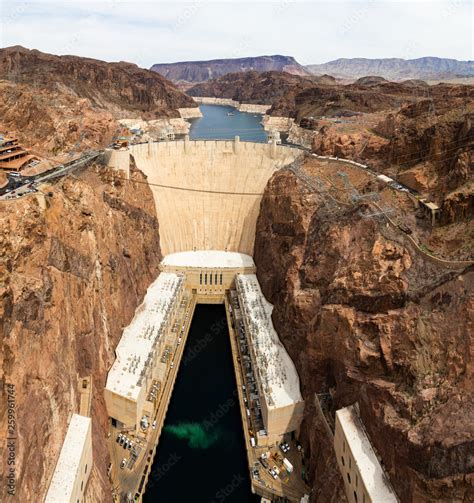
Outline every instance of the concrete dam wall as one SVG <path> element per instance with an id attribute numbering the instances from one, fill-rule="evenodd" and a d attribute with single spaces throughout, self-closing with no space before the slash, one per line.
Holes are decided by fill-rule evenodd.
<path id="1" fill-rule="evenodd" d="M 295 160 L 302 152 L 293 148 L 271 144 L 241 142 L 236 141 L 177 141 L 132 145 L 128 152 L 115 152 L 108 163 L 118 169 L 125 159 L 121 156 L 132 154 L 138 168 L 146 174 L 154 195 L 160 228 L 160 244 L 164 255 L 187 250 L 221 250 L 234 251 L 253 255 L 255 230 L 262 194 L 268 180 L 275 171 Z"/>

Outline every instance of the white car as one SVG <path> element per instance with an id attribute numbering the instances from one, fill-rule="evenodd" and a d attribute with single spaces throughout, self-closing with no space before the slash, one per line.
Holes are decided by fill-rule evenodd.
<path id="1" fill-rule="evenodd" d="M 155 429 L 156 429 L 156 425 L 157 423 L 155 419 L 152 424 L 152 428 Z"/>
<path id="2" fill-rule="evenodd" d="M 126 458 L 123 458 L 121 462 L 120 467 L 122 469 L 126 466 L 127 460 Z"/>

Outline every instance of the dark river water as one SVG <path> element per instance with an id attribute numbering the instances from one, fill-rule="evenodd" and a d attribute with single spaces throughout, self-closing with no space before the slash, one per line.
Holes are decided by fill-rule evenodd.
<path id="1" fill-rule="evenodd" d="M 257 502 L 261 499 L 251 494 L 249 476 L 234 371 L 224 305 L 198 305 L 191 326 L 165 423 L 144 497 L 146 503 L 196 502 L 237 503 Z"/>
<path id="2" fill-rule="evenodd" d="M 229 106 L 206 105 L 199 106 L 204 117 L 193 120 L 190 131 L 190 139 L 234 139 L 235 136 L 240 136 L 241 141 L 250 141 L 267 142 L 267 135 L 260 123 L 263 115 L 240 112 L 234 108 Z M 234 113 L 229 117 L 228 113 Z"/>

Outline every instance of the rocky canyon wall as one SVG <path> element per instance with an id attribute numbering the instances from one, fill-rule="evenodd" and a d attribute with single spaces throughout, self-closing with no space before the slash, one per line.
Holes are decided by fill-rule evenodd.
<path id="1" fill-rule="evenodd" d="M 282 169 L 273 175 L 265 191 L 257 224 L 254 256 L 261 285 L 265 295 L 275 306 L 273 316 L 275 327 L 298 369 L 307 406 L 302 435 L 312 486 L 312 501 L 320 503 L 344 501 L 342 480 L 336 466 L 330 440 L 313 404 L 316 393 L 325 393 L 332 397 L 333 411 L 357 401 L 368 433 L 402 502 L 433 502 L 466 503 L 474 500 L 473 471 L 474 407 L 472 351 L 473 343 L 473 269 L 452 271 L 428 262 L 414 253 L 399 234 L 373 219 L 361 217 L 357 205 L 329 213 L 320 196 L 307 190 L 293 173 Z"/>
<path id="2" fill-rule="evenodd" d="M 42 501 L 46 493 L 72 413 L 79 411 L 78 378 L 92 376 L 92 412 L 94 464 L 86 495 L 86 501 L 112 501 L 107 472 L 109 462 L 105 436 L 108 424 L 103 392 L 107 372 L 114 358 L 114 350 L 124 327 L 129 323 L 149 284 L 156 278 L 161 257 L 158 228 L 153 197 L 143 175 L 132 167 L 130 181 L 117 180 L 109 168 L 95 167 L 61 180 L 37 194 L 0 206 L 0 254 L 1 258 L 0 279 L 0 380 L 15 385 L 17 434 L 16 451 L 16 494 L 13 501 Z M 5 389 L 0 395 L 0 428 L 3 450 L 7 423 Z M 0 501 L 7 501 L 6 484 L 0 485 Z M 6 456 L 2 453 L 0 478 L 4 481 Z"/>

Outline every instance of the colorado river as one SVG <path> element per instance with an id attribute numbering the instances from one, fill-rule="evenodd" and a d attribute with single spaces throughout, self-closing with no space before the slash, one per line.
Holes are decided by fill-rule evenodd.
<path id="1" fill-rule="evenodd" d="M 243 503 L 258 502 L 259 498 L 251 494 L 248 468 L 234 372 L 224 305 L 197 305 L 175 386 L 144 497 L 144 502 L 230 502 Z"/>

